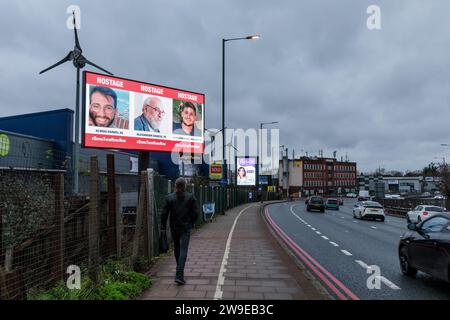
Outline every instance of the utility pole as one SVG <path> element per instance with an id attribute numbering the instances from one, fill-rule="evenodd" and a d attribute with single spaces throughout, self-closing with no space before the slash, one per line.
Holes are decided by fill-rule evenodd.
<path id="1" fill-rule="evenodd" d="M 288 148 L 286 148 L 286 197 L 289 197 L 289 165 L 288 152 Z"/>

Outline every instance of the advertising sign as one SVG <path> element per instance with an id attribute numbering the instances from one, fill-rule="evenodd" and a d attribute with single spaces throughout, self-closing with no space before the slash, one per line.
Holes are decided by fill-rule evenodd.
<path id="1" fill-rule="evenodd" d="M 388 184 L 394 184 L 392 185 L 399 184 L 398 180 L 388 180 Z"/>
<path id="2" fill-rule="evenodd" d="M 214 162 L 210 164 L 210 179 L 215 180 L 221 180 L 222 178 L 223 165 L 222 162 Z"/>
<path id="3" fill-rule="evenodd" d="M 236 157 L 236 184 L 239 186 L 255 186 L 256 182 L 257 158 L 255 157 Z"/>
<path id="4" fill-rule="evenodd" d="M 259 182 L 260 185 L 268 185 L 269 183 L 269 176 L 265 175 L 260 175 L 259 178 L 260 179 Z"/>
<path id="5" fill-rule="evenodd" d="M 181 150 L 198 154 L 204 152 L 204 106 L 205 98 L 203 94 L 197 93 L 131 80 L 89 72 L 83 72 L 83 146 L 88 147 L 115 149 L 122 149 L 177 152 Z"/>

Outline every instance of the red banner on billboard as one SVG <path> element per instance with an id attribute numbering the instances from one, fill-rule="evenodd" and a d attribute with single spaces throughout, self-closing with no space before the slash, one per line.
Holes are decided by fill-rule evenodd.
<path id="1" fill-rule="evenodd" d="M 147 83 L 89 72 L 84 72 L 83 82 L 84 90 L 83 107 L 84 113 L 83 122 L 84 134 L 83 143 L 85 147 L 177 152 L 204 153 L 204 105 L 205 99 L 203 94 Z"/>

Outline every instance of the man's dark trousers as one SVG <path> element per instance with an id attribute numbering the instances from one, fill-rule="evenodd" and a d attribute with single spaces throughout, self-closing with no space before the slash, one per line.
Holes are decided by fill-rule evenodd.
<path id="1" fill-rule="evenodd" d="M 189 229 L 185 231 L 178 231 L 172 230 L 172 237 L 174 244 L 174 253 L 177 264 L 176 271 L 176 279 L 184 281 L 184 269 L 187 257 L 191 230 Z"/>

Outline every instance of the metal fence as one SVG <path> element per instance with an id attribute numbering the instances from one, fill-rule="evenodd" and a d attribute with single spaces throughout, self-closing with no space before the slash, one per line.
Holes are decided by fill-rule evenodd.
<path id="1" fill-rule="evenodd" d="M 419 205 L 427 205 L 440 206 L 446 208 L 446 212 L 450 207 L 450 202 L 446 199 L 438 199 L 416 198 L 407 198 L 403 199 L 381 199 L 375 200 L 382 204 L 385 209 L 388 213 L 400 216 L 406 216 L 406 213 L 414 208 Z"/>
<path id="2" fill-rule="evenodd" d="M 134 175 L 116 174 L 115 169 L 116 165 L 114 155 L 106 155 L 107 171 L 103 172 L 99 170 L 99 158 L 95 156 L 82 160 L 80 173 L 84 176 L 83 193 L 75 195 L 70 191 L 72 184 L 66 157 L 42 150 L 34 159 L 15 161 L 10 158 L 8 163 L 0 157 L 0 299 L 28 299 L 30 292 L 51 287 L 59 281 L 68 279 L 67 268 L 72 265 L 80 266 L 83 275 L 88 275 L 94 281 L 101 265 L 109 258 L 126 258 L 135 266 L 142 259 L 150 260 L 159 254 L 158 243 L 161 214 L 164 203 L 164 197 L 173 189 L 173 182 L 150 169 Z M 204 203 L 215 203 L 216 214 L 224 213 L 228 209 L 252 201 L 259 200 L 254 190 L 232 187 L 215 187 L 199 184 L 189 184 L 187 189 L 195 195 L 200 211 Z M 277 200 L 278 194 L 262 193 L 262 200 Z M 61 159 L 56 167 L 53 160 L 46 163 L 47 157 L 57 157 Z M 204 223 L 203 214 L 199 214 L 198 224 Z M 249 197 L 250 190 L 254 195 L 250 201 Z M 42 163 L 37 169 L 35 163 Z"/>

